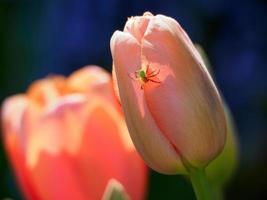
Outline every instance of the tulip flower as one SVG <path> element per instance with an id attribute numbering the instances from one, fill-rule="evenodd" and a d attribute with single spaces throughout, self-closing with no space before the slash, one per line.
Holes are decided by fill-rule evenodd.
<path id="1" fill-rule="evenodd" d="M 128 135 L 127 128 L 122 113 L 117 105 L 113 94 L 110 74 L 98 67 L 92 66 L 83 68 L 67 78 L 56 76 L 34 82 L 25 94 L 20 94 L 9 98 L 3 103 L 2 112 L 4 139 L 6 149 L 20 186 L 27 199 L 37 199 L 47 200 L 58 199 L 97 200 L 101 199 L 110 180 L 116 180 L 122 185 L 131 199 L 140 200 L 144 198 L 146 186 L 147 170 L 143 162 L 137 153 Z"/>
<path id="2" fill-rule="evenodd" d="M 142 16 L 129 18 L 123 31 L 116 31 L 113 35 L 110 43 L 113 60 L 113 68 L 115 88 L 118 92 L 130 135 L 138 151 L 149 166 L 160 173 L 169 174 L 194 174 L 194 169 L 203 169 L 220 154 L 225 144 L 226 130 L 225 116 L 220 96 L 216 87 L 200 55 L 185 32 L 175 20 L 163 15 L 155 15 L 147 12 Z"/>

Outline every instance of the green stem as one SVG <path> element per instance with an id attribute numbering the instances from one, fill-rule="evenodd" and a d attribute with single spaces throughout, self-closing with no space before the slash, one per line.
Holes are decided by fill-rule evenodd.
<path id="1" fill-rule="evenodd" d="M 197 198 L 197 200 L 212 200 L 212 192 L 207 179 L 205 172 L 205 170 L 203 169 L 190 168 L 189 173 L 191 174 L 189 174 L 192 184 L 195 194 Z"/>
<path id="2" fill-rule="evenodd" d="M 223 188 L 219 186 L 215 187 L 212 187 L 214 198 L 216 200 L 223 200 L 224 199 L 223 192 Z"/>

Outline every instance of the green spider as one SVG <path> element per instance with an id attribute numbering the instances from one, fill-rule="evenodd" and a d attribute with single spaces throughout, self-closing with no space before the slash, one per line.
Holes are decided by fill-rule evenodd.
<path id="1" fill-rule="evenodd" d="M 141 89 L 145 88 L 144 87 L 144 83 L 145 84 L 150 81 L 156 83 L 161 83 L 161 82 L 157 80 L 153 80 L 158 77 L 155 77 L 160 73 L 160 69 L 151 71 L 149 69 L 149 65 L 147 65 L 146 69 L 142 68 L 136 71 L 135 72 L 135 77 L 131 77 L 130 75 L 130 78 L 134 79 L 132 80 L 136 80 L 140 81 L 141 85 Z"/>

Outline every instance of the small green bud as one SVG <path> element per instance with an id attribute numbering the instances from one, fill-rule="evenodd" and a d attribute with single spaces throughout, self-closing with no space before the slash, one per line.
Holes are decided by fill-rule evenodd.
<path id="1" fill-rule="evenodd" d="M 129 200 L 129 197 L 124 189 L 124 188 L 117 180 L 113 179 L 111 179 L 108 183 L 106 187 L 105 191 L 103 195 L 102 200 Z"/>

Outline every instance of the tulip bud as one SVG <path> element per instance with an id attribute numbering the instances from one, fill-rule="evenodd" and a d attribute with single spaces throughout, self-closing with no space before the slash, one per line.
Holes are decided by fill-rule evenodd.
<path id="1" fill-rule="evenodd" d="M 2 108 L 3 129 L 5 146 L 19 184 L 27 199 L 40 199 L 44 200 L 59 199 L 100 200 L 109 180 L 114 178 L 122 184 L 131 199 L 140 200 L 144 198 L 147 171 L 146 167 L 135 150 L 127 131 L 126 125 L 121 111 L 117 109 L 111 87 L 111 76 L 99 67 L 86 67 L 76 72 L 67 78 L 57 76 L 39 80 L 33 83 L 25 94 L 10 97 L 4 101 Z"/>
<path id="2" fill-rule="evenodd" d="M 161 15 L 154 16 L 150 13 L 146 12 L 143 16 L 129 18 L 122 32 L 116 30 L 111 39 L 111 49 L 113 60 L 115 83 L 115 88 L 117 88 L 129 131 L 132 139 L 138 151 L 150 167 L 159 172 L 167 174 L 187 173 L 187 167 L 204 168 L 210 161 L 217 157 L 224 147 L 226 131 L 226 127 L 225 118 L 220 96 L 212 79 L 207 70 L 201 57 L 187 35 L 177 22 L 172 18 Z"/>

